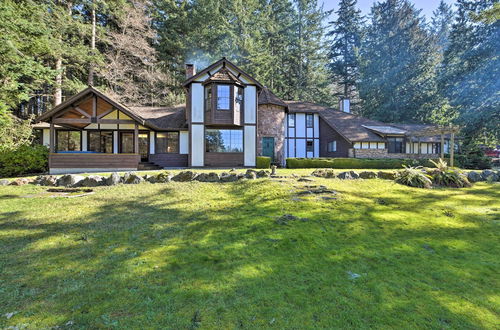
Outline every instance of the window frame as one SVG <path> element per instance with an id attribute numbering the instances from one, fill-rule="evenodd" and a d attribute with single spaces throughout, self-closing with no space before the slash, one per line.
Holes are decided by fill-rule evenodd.
<path id="1" fill-rule="evenodd" d="M 160 132 L 155 132 L 155 154 L 179 154 L 180 152 L 180 132 L 178 131 L 158 131 Z M 168 138 L 168 134 L 172 134 L 172 133 L 177 135 L 177 147 L 176 151 L 168 152 L 169 143 L 167 142 L 171 139 Z M 167 136 L 166 151 L 159 151 L 158 146 L 158 134 L 166 134 Z"/>
<path id="2" fill-rule="evenodd" d="M 57 129 L 55 135 L 55 151 L 58 152 L 63 151 L 61 152 L 76 151 L 82 151 L 82 131 L 77 130 L 63 129 Z M 61 132 L 74 132 L 79 133 L 80 137 L 79 142 L 79 150 L 59 150 L 59 133 Z M 68 146 L 69 144 L 69 134 L 67 138 L 68 140 Z"/>
<path id="3" fill-rule="evenodd" d="M 232 87 L 234 86 L 227 84 L 217 84 L 215 85 L 216 93 L 216 98 L 215 102 L 216 110 L 221 111 L 231 111 L 232 109 L 232 101 L 231 103 L 232 96 L 231 98 L 232 92 Z M 219 92 L 219 87 L 228 87 L 227 104 L 228 108 L 220 108 L 219 105 L 219 97 L 220 99 Z"/>
<path id="4" fill-rule="evenodd" d="M 400 137 L 388 137 L 387 140 L 387 147 L 388 153 L 404 153 L 406 152 L 405 147 L 405 143 L 404 138 Z M 391 146 L 395 146 L 392 149 Z M 397 147 L 400 146 L 400 148 Z"/>
<path id="5" fill-rule="evenodd" d="M 102 146 L 102 139 L 101 141 L 102 132 L 110 132 L 111 134 L 111 151 L 110 153 L 99 151 L 94 151 L 97 153 L 103 153 L 110 154 L 114 153 L 114 142 L 115 144 L 114 131 L 112 130 L 86 130 L 87 132 L 87 151 L 92 151 L 90 148 L 90 141 L 91 143 L 90 135 L 93 133 L 99 133 L 99 138 L 100 150 Z"/>
<path id="6" fill-rule="evenodd" d="M 308 113 L 306 115 L 306 120 L 305 118 L 306 124 L 306 128 L 314 128 L 314 114 Z M 309 121 L 310 118 L 310 123 Z"/>
<path id="7" fill-rule="evenodd" d="M 213 89 L 212 91 L 213 86 L 211 84 L 204 87 L 204 111 L 211 111 L 213 107 L 213 103 L 212 105 L 213 99 Z"/>
<path id="8" fill-rule="evenodd" d="M 207 128 L 204 135 L 205 151 L 207 153 L 220 153 L 224 154 L 231 153 L 243 153 L 244 151 L 244 134 L 243 129 L 237 129 L 217 128 Z M 229 132 L 235 131 L 239 132 L 239 133 L 241 137 L 241 151 L 219 151 L 221 150 L 215 151 L 210 151 L 207 140 L 207 132 L 209 132 L 210 131 L 231 131 Z M 230 136 L 229 149 L 233 149 L 233 145 L 232 136 Z"/>
<path id="9" fill-rule="evenodd" d="M 337 142 L 338 141 L 334 140 L 327 143 L 327 152 L 337 152 Z M 330 148 L 330 146 L 333 146 L 333 148 Z"/>
<path id="10" fill-rule="evenodd" d="M 313 152 L 314 154 L 314 140 L 306 140 L 306 153 L 309 152 Z"/>
<path id="11" fill-rule="evenodd" d="M 290 128 L 295 128 L 296 122 L 296 114 L 294 113 L 289 113 L 287 119 L 289 129 Z M 292 124 L 290 124 L 290 119 L 293 118 L 292 122 L 294 123 Z"/>

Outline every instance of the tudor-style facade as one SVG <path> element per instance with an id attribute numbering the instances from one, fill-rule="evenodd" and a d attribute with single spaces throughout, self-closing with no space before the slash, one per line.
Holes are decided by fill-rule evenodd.
<path id="1" fill-rule="evenodd" d="M 248 74 L 224 58 L 197 73 L 193 65 L 186 65 L 186 80 L 183 85 L 186 92 L 186 103 L 168 107 L 132 107 L 119 103 L 95 88 L 89 87 L 37 118 L 35 129 L 39 130 L 41 142 L 50 148 L 49 163 L 50 173 L 121 171 L 178 167 L 255 167 L 257 156 L 269 156 L 275 164 L 284 165 L 287 157 L 315 158 L 320 157 L 397 158 L 437 158 L 449 149 L 447 142 L 451 136 L 429 125 L 404 125 L 383 123 L 350 114 L 348 100 L 342 100 L 338 110 L 307 102 L 282 100 Z"/>

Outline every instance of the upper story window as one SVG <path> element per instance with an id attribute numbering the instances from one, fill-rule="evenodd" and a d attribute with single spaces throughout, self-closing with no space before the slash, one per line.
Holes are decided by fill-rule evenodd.
<path id="1" fill-rule="evenodd" d="M 295 127 L 295 114 L 289 114 L 288 117 L 288 126 L 291 127 Z"/>
<path id="2" fill-rule="evenodd" d="M 239 111 L 243 102 L 243 88 L 239 87 L 235 87 L 236 89 L 235 109 L 237 111 Z"/>
<path id="3" fill-rule="evenodd" d="M 230 110 L 230 86 L 228 85 L 217 85 L 217 110 Z"/>
<path id="4" fill-rule="evenodd" d="M 205 87 L 204 95 L 205 101 L 205 111 L 209 111 L 211 110 L 212 92 L 212 87 L 209 85 Z"/>
<path id="5" fill-rule="evenodd" d="M 336 152 L 337 150 L 337 141 L 330 141 L 329 143 L 328 141 L 327 147 L 327 151 L 330 152 Z"/>
<path id="6" fill-rule="evenodd" d="M 314 123 L 314 118 L 313 114 L 306 114 L 306 127 L 308 128 L 312 128 Z"/>

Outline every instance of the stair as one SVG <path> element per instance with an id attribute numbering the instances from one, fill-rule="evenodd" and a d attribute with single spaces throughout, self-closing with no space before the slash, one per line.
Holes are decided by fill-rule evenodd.
<path id="1" fill-rule="evenodd" d="M 163 168 L 159 166 L 152 162 L 140 162 L 138 165 L 138 170 L 160 170 Z"/>

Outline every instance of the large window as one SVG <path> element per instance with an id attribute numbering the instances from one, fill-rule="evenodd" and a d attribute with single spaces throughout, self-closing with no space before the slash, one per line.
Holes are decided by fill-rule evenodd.
<path id="1" fill-rule="evenodd" d="M 230 86 L 228 85 L 217 85 L 217 110 L 230 110 Z"/>
<path id="2" fill-rule="evenodd" d="M 337 141 L 330 141 L 332 142 L 328 142 L 327 147 L 327 151 L 330 152 L 336 152 L 337 150 Z"/>
<path id="3" fill-rule="evenodd" d="M 308 128 L 312 128 L 314 125 L 314 118 L 313 114 L 306 114 L 306 127 Z"/>
<path id="4" fill-rule="evenodd" d="M 206 86 L 204 91 L 205 95 L 205 111 L 210 111 L 212 107 L 212 86 L 210 85 L 208 86 Z"/>
<path id="5" fill-rule="evenodd" d="M 288 117 L 288 126 L 291 127 L 295 127 L 295 114 L 289 114 Z"/>
<path id="6" fill-rule="evenodd" d="M 57 151 L 81 151 L 81 131 L 65 131 L 57 130 Z"/>
<path id="7" fill-rule="evenodd" d="M 113 153 L 113 131 L 88 131 L 88 150 L 101 153 Z"/>
<path id="8" fill-rule="evenodd" d="M 206 146 L 206 152 L 243 152 L 243 130 L 213 129 L 207 129 L 205 134 Z"/>
<path id="9" fill-rule="evenodd" d="M 314 150 L 314 142 L 312 141 L 306 141 L 306 152 L 313 152 Z"/>
<path id="10" fill-rule="evenodd" d="M 134 133 L 132 132 L 120 132 L 120 153 L 134 153 Z"/>
<path id="11" fill-rule="evenodd" d="M 403 138 L 387 138 L 388 144 L 388 152 L 391 153 L 404 153 L 404 147 Z"/>
<path id="12" fill-rule="evenodd" d="M 156 136 L 156 153 L 178 153 L 179 151 L 179 132 L 165 132 L 163 133 L 157 133 Z"/>

